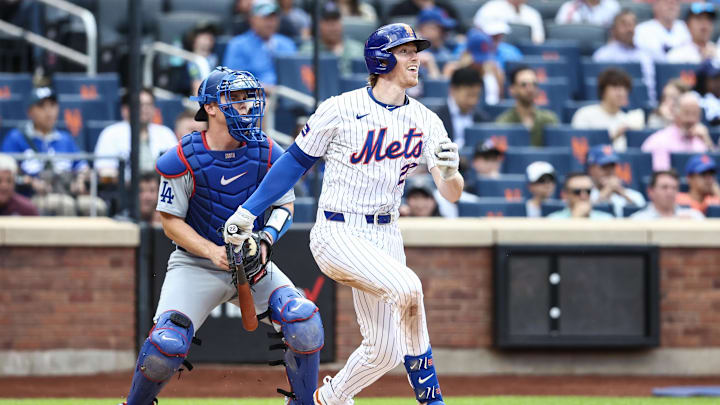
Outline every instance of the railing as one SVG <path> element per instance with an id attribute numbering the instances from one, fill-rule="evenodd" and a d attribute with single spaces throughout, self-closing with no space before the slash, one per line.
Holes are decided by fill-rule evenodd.
<path id="1" fill-rule="evenodd" d="M 35 0 L 56 8 L 78 17 L 82 20 L 86 32 L 87 46 L 87 54 L 79 52 L 66 46 L 13 24 L 0 20 L 0 30 L 12 36 L 21 38 L 34 45 L 40 47 L 79 64 L 86 66 L 88 75 L 95 75 L 97 72 L 97 26 L 96 19 L 90 11 L 64 0 Z"/>

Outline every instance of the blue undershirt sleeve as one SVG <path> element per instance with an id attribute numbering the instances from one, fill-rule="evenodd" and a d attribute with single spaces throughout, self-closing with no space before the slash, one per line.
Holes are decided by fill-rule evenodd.
<path id="1" fill-rule="evenodd" d="M 288 149 L 273 165 L 265 176 L 255 192 L 241 205 L 255 216 L 262 214 L 272 203 L 276 201 L 295 185 L 295 184 L 302 176 L 319 158 L 308 155 L 300 149 L 294 142 Z"/>

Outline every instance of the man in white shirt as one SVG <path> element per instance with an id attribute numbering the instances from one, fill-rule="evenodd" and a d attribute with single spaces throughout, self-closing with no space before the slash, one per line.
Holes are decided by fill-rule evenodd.
<path id="1" fill-rule="evenodd" d="M 667 55 L 667 62 L 674 63 L 691 63 L 698 64 L 708 59 L 718 59 L 717 47 L 711 40 L 716 13 L 715 8 L 713 3 L 692 3 L 685 19 L 692 40 L 686 42 L 671 49 Z"/>
<path id="2" fill-rule="evenodd" d="M 669 218 L 680 218 L 700 220 L 706 218 L 703 214 L 694 209 L 681 207 L 676 204 L 676 197 L 678 193 L 680 180 L 677 173 L 673 170 L 667 171 L 657 171 L 653 173 L 647 190 L 648 196 L 651 201 L 646 208 L 631 215 L 631 218 L 639 220 Z"/>
<path id="3" fill-rule="evenodd" d="M 614 151 L 611 145 L 598 145 L 591 148 L 588 154 L 587 159 L 588 175 L 593 179 L 593 187 L 590 194 L 590 199 L 592 203 L 609 203 L 613 206 L 613 210 L 616 217 L 623 217 L 623 208 L 627 205 L 645 206 L 645 200 L 641 193 L 624 186 L 622 181 L 616 174 L 616 165 L 620 162 L 620 158 Z"/>
<path id="4" fill-rule="evenodd" d="M 563 4 L 558 11 L 555 20 L 556 24 L 587 24 L 608 27 L 611 23 L 614 17 L 620 10 L 620 6 L 617 0 L 571 0 Z"/>
<path id="5" fill-rule="evenodd" d="M 611 39 L 607 44 L 597 50 L 593 55 L 593 60 L 597 62 L 624 63 L 640 63 L 643 74 L 643 82 L 647 85 L 649 101 L 654 105 L 656 101 L 655 78 L 654 62 L 648 52 L 636 46 L 634 42 L 634 36 L 637 19 L 634 13 L 630 10 L 624 9 L 614 17 L 611 29 Z"/>
<path id="6" fill-rule="evenodd" d="M 154 171 L 155 163 L 158 156 L 167 150 L 176 146 L 178 141 L 173 131 L 166 126 L 151 123 L 156 112 L 155 99 L 150 89 L 142 89 L 139 96 L 140 100 L 140 123 L 139 166 L 140 172 Z M 123 121 L 108 126 L 100 133 L 94 153 L 99 156 L 115 156 L 126 160 L 125 173 L 125 180 L 130 181 L 130 162 L 131 136 L 129 118 L 129 94 L 124 94 L 121 101 L 121 114 Z M 94 163 L 101 177 L 118 178 L 118 159 L 99 159 Z"/>
<path id="7" fill-rule="evenodd" d="M 526 4 L 526 0 L 491 0 L 483 5 L 476 13 L 474 19 L 474 25 L 481 28 L 486 21 L 502 21 L 513 24 L 523 24 L 531 27 L 531 31 L 532 41 L 537 44 L 544 42 L 545 36 L 544 28 L 542 18 L 539 12 Z"/>
<path id="8" fill-rule="evenodd" d="M 635 30 L 634 41 L 637 47 L 648 51 L 655 62 L 665 62 L 667 52 L 672 48 L 691 41 L 690 34 L 684 21 L 678 19 L 680 12 L 680 0 L 656 0 L 653 5 L 654 19 L 643 22 L 637 25 Z"/>

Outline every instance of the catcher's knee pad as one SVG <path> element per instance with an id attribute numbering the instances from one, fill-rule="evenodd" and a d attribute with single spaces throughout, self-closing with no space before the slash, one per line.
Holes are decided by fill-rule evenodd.
<path id="1" fill-rule="evenodd" d="M 424 353 L 417 356 L 404 356 L 404 363 L 410 383 L 415 393 L 418 402 L 429 405 L 432 404 L 437 405 L 444 404 L 438 380 L 433 361 L 431 347 Z"/>
<path id="2" fill-rule="evenodd" d="M 271 350 L 280 348 L 285 351 L 283 360 L 270 363 L 274 365 L 284 364 L 292 391 L 277 390 L 282 394 L 290 398 L 289 404 L 298 405 L 314 405 L 312 396 L 317 386 L 317 382 L 320 355 L 320 351 L 324 344 L 324 332 L 318 308 L 313 302 L 305 298 L 292 286 L 285 286 L 275 290 L 270 297 L 269 304 L 273 323 L 280 326 L 283 339 L 283 343 L 270 346 Z"/>
<path id="3" fill-rule="evenodd" d="M 194 334 L 194 328 L 190 319 L 182 313 L 170 310 L 160 315 L 156 324 L 145 341 L 140 351 L 130 392 L 127 399 L 127 405 L 150 405 L 163 387 L 178 370 L 185 360 Z"/>

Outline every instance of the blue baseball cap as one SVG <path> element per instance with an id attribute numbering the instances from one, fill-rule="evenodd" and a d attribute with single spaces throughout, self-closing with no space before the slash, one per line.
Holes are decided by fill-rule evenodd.
<path id="1" fill-rule="evenodd" d="M 716 164 L 715 160 L 711 157 L 703 154 L 704 155 L 696 155 L 690 158 L 686 165 L 685 170 L 685 175 L 698 174 L 710 171 L 716 171 Z"/>
<path id="2" fill-rule="evenodd" d="M 436 23 L 445 29 L 453 29 L 457 25 L 455 20 L 447 15 L 446 11 L 438 7 L 431 7 L 422 10 L 418 15 L 417 20 L 417 26 L 430 22 Z"/>
<path id="3" fill-rule="evenodd" d="M 492 59 L 495 50 L 494 48 L 494 44 L 491 37 L 479 30 L 475 29 L 468 32 L 467 41 L 467 49 L 471 54 L 475 63 L 482 63 Z"/>
<path id="4" fill-rule="evenodd" d="M 587 160 L 587 165 L 598 165 L 602 166 L 610 164 L 617 164 L 620 160 L 619 156 L 616 154 L 611 145 L 598 145 L 591 148 L 588 153 Z"/>
<path id="5" fill-rule="evenodd" d="M 57 101 L 57 97 L 54 91 L 49 87 L 39 87 L 32 90 L 28 99 L 28 107 L 30 107 L 40 103 L 45 100 L 51 99 L 49 100 Z"/>
<path id="6" fill-rule="evenodd" d="M 257 16 L 266 17 L 276 13 L 280 10 L 275 0 L 254 0 L 252 8 L 252 14 Z"/>

